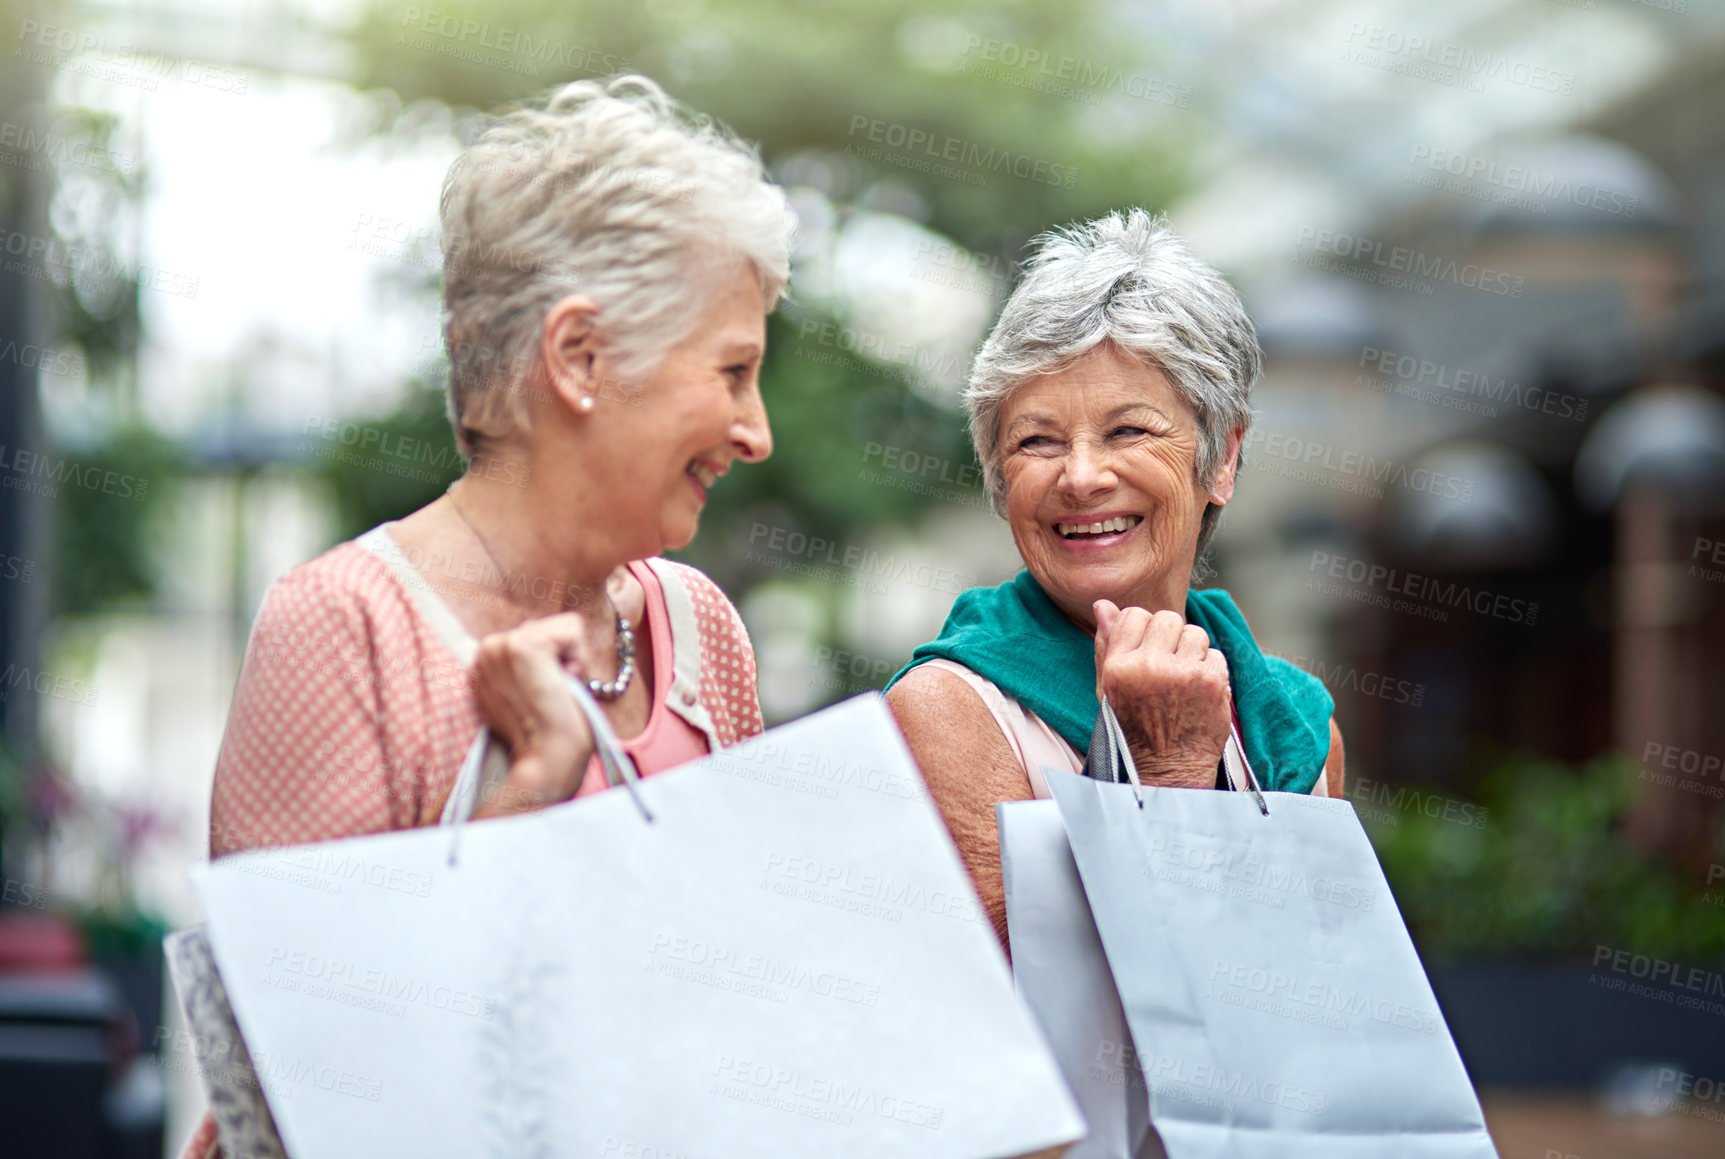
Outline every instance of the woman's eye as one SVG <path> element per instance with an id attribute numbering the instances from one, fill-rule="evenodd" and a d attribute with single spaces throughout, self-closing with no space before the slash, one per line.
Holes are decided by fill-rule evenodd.
<path id="1" fill-rule="evenodd" d="M 1134 426 L 1122 426 L 1114 429 L 1111 433 L 1111 437 L 1135 437 L 1150 433 L 1143 428 Z"/>
<path id="2" fill-rule="evenodd" d="M 725 368 L 723 373 L 732 379 L 733 383 L 740 384 L 747 379 L 750 368 L 746 363 Z"/>
<path id="3" fill-rule="evenodd" d="M 1017 450 L 1030 450 L 1045 447 L 1053 441 L 1044 435 L 1032 435 L 1021 440 L 1017 445 Z"/>

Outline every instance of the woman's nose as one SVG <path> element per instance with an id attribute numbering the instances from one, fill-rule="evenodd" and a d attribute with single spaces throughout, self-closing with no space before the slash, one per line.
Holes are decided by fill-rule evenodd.
<path id="1" fill-rule="evenodd" d="M 732 426 L 731 437 L 741 459 L 746 462 L 759 462 L 769 457 L 774 446 L 767 412 L 757 381 L 753 387 L 744 394 Z"/>
<path id="2" fill-rule="evenodd" d="M 1116 482 L 1110 459 L 1106 452 L 1085 439 L 1074 443 L 1066 459 L 1061 479 L 1064 488 L 1078 498 L 1112 488 Z"/>

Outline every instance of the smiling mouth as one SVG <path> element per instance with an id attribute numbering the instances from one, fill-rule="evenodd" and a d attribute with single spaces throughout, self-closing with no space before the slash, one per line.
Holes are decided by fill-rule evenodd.
<path id="1" fill-rule="evenodd" d="M 711 489 L 720 474 L 697 459 L 690 462 L 686 468 L 686 473 L 693 477 L 700 485 L 704 491 Z"/>
<path id="2" fill-rule="evenodd" d="M 1144 519 L 1141 515 L 1125 515 L 1098 522 L 1055 522 L 1054 529 L 1063 539 L 1079 541 L 1099 538 L 1133 529 Z"/>

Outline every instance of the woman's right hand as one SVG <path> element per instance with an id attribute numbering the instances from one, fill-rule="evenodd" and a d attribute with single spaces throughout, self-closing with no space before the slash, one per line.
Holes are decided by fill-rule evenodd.
<path id="1" fill-rule="evenodd" d="M 1134 606 L 1122 610 L 1106 599 L 1095 602 L 1097 691 L 1099 699 L 1106 695 L 1118 718 L 1141 777 L 1148 783 L 1177 787 L 1208 788 L 1214 784 L 1231 725 L 1230 683 L 1226 661 L 1203 630 L 1172 611 L 1151 612 Z"/>
<path id="2" fill-rule="evenodd" d="M 533 620 L 513 629 L 487 636 L 480 642 L 474 666 L 475 691 L 483 717 L 510 749 L 511 767 L 506 783 L 479 803 L 474 818 L 529 811 L 573 797 L 584 775 L 594 748 L 591 728 L 567 687 L 566 674 L 581 679 L 585 672 L 599 669 L 598 657 L 589 654 L 585 621 L 580 613 L 570 612 Z"/>

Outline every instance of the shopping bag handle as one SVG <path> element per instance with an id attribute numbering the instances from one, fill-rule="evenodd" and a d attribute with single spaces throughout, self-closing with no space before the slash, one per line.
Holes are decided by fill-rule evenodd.
<path id="1" fill-rule="evenodd" d="M 1106 696 L 1103 696 L 1093 733 L 1091 747 L 1087 758 L 1086 775 L 1094 779 L 1115 783 L 1131 783 L 1139 807 L 1143 809 L 1142 783 L 1122 728 Z M 1262 814 L 1268 817 L 1269 811 L 1254 773 L 1244 758 L 1242 745 L 1242 765 L 1247 788 Z M 1231 738 L 1238 744 L 1238 736 L 1231 723 Z"/>
<path id="2" fill-rule="evenodd" d="M 647 822 L 655 819 L 638 791 L 639 773 L 599 705 L 582 681 L 565 673 L 566 684 L 589 726 L 600 763 L 609 787 L 624 786 Z M 481 726 L 460 768 L 439 824 L 453 827 L 449 859 L 452 866 L 456 860 L 459 832 L 463 822 L 469 820 L 476 806 L 486 758 L 495 735 L 489 727 Z"/>
<path id="3" fill-rule="evenodd" d="M 624 749 L 609 720 L 583 681 L 565 672 L 566 683 L 588 722 L 608 785 L 613 788 L 621 784 L 625 787 L 646 820 L 652 822 L 653 816 L 639 795 L 638 786 L 640 778 L 634 762 Z"/>
<path id="4" fill-rule="evenodd" d="M 1087 757 L 1086 775 L 1093 779 L 1114 783 L 1131 783 L 1142 807 L 1142 784 L 1126 743 L 1123 731 L 1105 695 L 1093 729 L 1091 744 Z"/>

